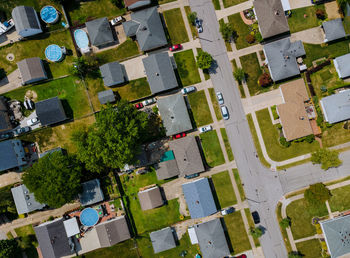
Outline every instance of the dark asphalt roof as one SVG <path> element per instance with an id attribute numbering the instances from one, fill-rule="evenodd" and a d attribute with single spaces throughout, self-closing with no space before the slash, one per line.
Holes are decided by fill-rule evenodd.
<path id="1" fill-rule="evenodd" d="M 44 126 L 58 123 L 63 121 L 67 119 L 61 100 L 57 97 L 52 98 L 40 101 L 35 104 L 36 111 L 38 118 L 40 121 L 42 126 Z"/>
<path id="2" fill-rule="evenodd" d="M 112 103 L 116 101 L 116 100 L 113 90 L 109 89 L 111 90 L 107 90 L 99 92 L 98 93 L 98 98 L 101 104 L 103 104 Z"/>
<path id="3" fill-rule="evenodd" d="M 176 245 L 173 233 L 171 228 L 169 227 L 159 230 L 150 233 L 150 237 L 152 244 L 154 252 L 155 253 L 159 253 L 176 247 Z"/>
<path id="4" fill-rule="evenodd" d="M 26 165 L 27 163 L 28 162 L 22 160 L 23 157 L 24 159 L 25 153 L 22 144 L 20 140 L 7 140 L 5 141 L 1 141 L 0 144 L 0 171 L 2 171 L 20 166 Z"/>
<path id="5" fill-rule="evenodd" d="M 89 21 L 85 23 L 87 28 L 89 37 L 92 44 L 92 45 L 99 46 L 107 44 L 112 42 L 115 41 L 112 31 L 112 29 L 107 18 L 105 16 L 104 18 L 94 19 L 96 20 Z"/>
<path id="6" fill-rule="evenodd" d="M 328 21 L 322 23 L 322 26 L 324 30 L 325 34 L 325 41 L 327 42 L 335 40 L 342 38 L 344 38 L 346 35 L 344 28 L 343 23 L 341 18 L 337 18 L 339 19 L 336 19 Z"/>
<path id="7" fill-rule="evenodd" d="M 116 61 L 114 62 L 107 63 L 99 67 L 104 83 L 104 85 L 109 87 L 112 86 L 123 83 L 125 82 L 125 78 L 123 68 L 121 64 L 118 62 Z"/>
<path id="8" fill-rule="evenodd" d="M 94 204 L 100 202 L 104 200 L 104 196 L 101 188 L 99 179 L 94 179 L 89 181 L 82 183 L 82 191 L 79 195 L 80 202 L 82 206 L 86 206 Z"/>
<path id="9" fill-rule="evenodd" d="M 127 222 L 125 216 L 119 216 L 117 217 L 112 219 L 101 223 L 96 226 L 95 226 L 101 246 L 102 247 L 107 247 L 112 246 L 118 243 L 131 238 Z"/>

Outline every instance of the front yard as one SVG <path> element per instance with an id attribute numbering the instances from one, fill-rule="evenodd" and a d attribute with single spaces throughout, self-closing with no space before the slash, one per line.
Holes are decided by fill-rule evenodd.
<path id="1" fill-rule="evenodd" d="M 208 88 L 209 93 L 212 104 L 214 109 L 215 115 L 218 121 L 222 120 L 222 115 L 220 110 L 220 106 L 217 100 L 216 94 L 214 88 Z"/>
<path id="2" fill-rule="evenodd" d="M 226 129 L 224 128 L 220 128 L 221 133 L 224 143 L 225 147 L 228 157 L 229 161 L 233 161 L 234 159 L 233 153 L 231 147 L 227 134 Z"/>
<path id="3" fill-rule="evenodd" d="M 296 244 L 297 249 L 302 255 L 302 257 L 307 258 L 316 258 L 323 257 L 322 254 L 322 250 L 320 242 L 318 239 L 314 239 L 310 240 L 297 243 Z"/>
<path id="4" fill-rule="evenodd" d="M 163 14 L 167 27 L 171 42 L 171 44 L 178 44 L 188 42 L 189 40 L 184 22 L 181 12 L 180 8 L 176 8 L 174 9 L 168 10 L 163 12 Z"/>
<path id="5" fill-rule="evenodd" d="M 220 207 L 222 209 L 226 207 L 233 206 L 231 205 L 237 204 L 237 200 L 234 191 L 230 177 L 228 171 L 224 171 L 213 175 L 212 176 L 211 178 L 214 185 L 215 191 L 219 201 Z"/>
<path id="6" fill-rule="evenodd" d="M 221 148 L 219 141 L 218 136 L 215 130 L 200 134 L 201 144 L 202 145 L 207 164 L 211 167 L 214 167 L 225 163 L 225 161 Z"/>
<path id="7" fill-rule="evenodd" d="M 260 85 L 259 87 L 258 80 L 259 78 L 262 73 L 258 59 L 257 55 L 256 53 L 252 53 L 244 56 L 241 56 L 240 59 L 242 67 L 246 75 L 246 80 L 250 95 L 252 96 L 256 95 L 260 93 L 265 90 Z"/>
<path id="8" fill-rule="evenodd" d="M 245 2 L 245 0 L 223 0 L 223 2 L 224 8 L 225 8 L 239 4 Z"/>
<path id="9" fill-rule="evenodd" d="M 290 28 L 290 32 L 293 33 L 311 28 L 316 27 L 320 25 L 319 23 L 323 21 L 319 19 L 318 19 L 316 15 L 316 10 L 321 9 L 319 10 L 323 10 L 326 15 L 324 3 L 319 5 L 315 5 L 307 7 L 295 9 L 293 9 L 291 15 L 288 19 L 288 23 Z"/>
<path id="10" fill-rule="evenodd" d="M 206 97 L 204 90 L 202 90 L 192 93 L 191 93 L 187 96 L 189 101 L 194 118 L 196 124 L 196 128 L 201 126 L 206 125 L 213 123 L 213 120 L 211 115 Z"/>
<path id="11" fill-rule="evenodd" d="M 182 84 L 182 86 L 186 86 L 194 84 L 201 82 L 200 76 L 198 70 L 193 52 L 190 48 L 189 50 L 187 50 L 176 53 L 173 54 L 177 66 L 177 70 L 181 80 Z"/>
<path id="12" fill-rule="evenodd" d="M 242 17 L 241 19 L 240 13 L 238 13 L 228 16 L 229 23 L 230 23 L 234 30 L 237 34 L 237 36 L 235 39 L 236 48 L 239 49 L 245 48 L 253 45 L 257 44 L 257 41 L 256 41 L 252 44 L 251 44 L 246 41 L 246 37 L 251 34 L 251 31 L 249 26 L 243 22 Z"/>

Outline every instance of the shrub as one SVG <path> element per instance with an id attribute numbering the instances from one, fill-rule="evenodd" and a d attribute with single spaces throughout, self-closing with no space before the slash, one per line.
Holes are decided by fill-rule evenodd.
<path id="1" fill-rule="evenodd" d="M 280 137 L 279 141 L 281 145 L 288 148 L 289 146 L 290 148 L 291 143 L 288 141 L 287 141 L 285 137 Z"/>
<path id="2" fill-rule="evenodd" d="M 311 154 L 311 160 L 313 164 L 321 164 L 321 168 L 325 170 L 326 170 L 332 167 L 337 167 L 342 164 L 342 161 L 338 158 L 339 154 L 338 151 L 334 150 L 326 149 L 327 148 L 322 148 Z"/>
<path id="3" fill-rule="evenodd" d="M 275 105 L 271 107 L 271 111 L 273 115 L 274 120 L 279 119 L 279 116 L 276 109 L 276 105 Z"/>
<path id="4" fill-rule="evenodd" d="M 284 218 L 279 222 L 281 223 L 279 223 L 281 227 L 285 229 L 286 228 L 288 228 L 291 224 L 291 219 L 288 217 Z"/>
<path id="5" fill-rule="evenodd" d="M 261 228 L 259 227 L 255 227 L 257 228 L 250 228 L 250 233 L 252 236 L 252 237 L 257 239 L 258 238 L 262 236 L 263 234 L 263 232 Z"/>
<path id="6" fill-rule="evenodd" d="M 195 21 L 197 17 L 197 13 L 196 12 L 192 12 L 188 14 L 188 18 L 189 22 L 193 25 L 195 25 Z"/>
<path id="7" fill-rule="evenodd" d="M 267 73 L 263 73 L 259 78 L 258 82 L 261 87 L 265 87 L 270 85 L 272 82 L 272 80 L 269 74 Z"/>
<path id="8" fill-rule="evenodd" d="M 305 137 L 306 142 L 311 143 L 315 140 L 315 136 L 312 134 Z"/>
<path id="9" fill-rule="evenodd" d="M 252 35 L 250 34 L 246 36 L 246 41 L 250 44 L 254 43 L 255 41 L 255 37 Z"/>
<path id="10" fill-rule="evenodd" d="M 237 67 L 233 73 L 235 79 L 240 83 L 245 79 L 245 73 L 243 69 L 238 67 L 238 69 Z"/>
<path id="11" fill-rule="evenodd" d="M 279 123 L 275 126 L 277 126 L 277 128 L 281 130 L 282 129 L 282 125 Z"/>
<path id="12" fill-rule="evenodd" d="M 325 12 L 321 9 L 317 9 L 316 11 L 316 15 L 318 19 L 324 20 L 325 18 Z"/>
<path id="13" fill-rule="evenodd" d="M 288 258 L 301 258 L 305 255 L 303 255 L 299 252 L 297 251 L 293 251 L 288 254 Z"/>
<path id="14" fill-rule="evenodd" d="M 318 205 L 323 204 L 323 203 L 331 198 L 331 193 L 330 191 L 324 184 L 320 183 L 315 183 L 317 184 L 310 185 L 308 189 L 304 192 L 304 197 L 310 204 L 314 205 Z"/>
<path id="15" fill-rule="evenodd" d="M 259 43 L 263 41 L 263 40 L 262 36 L 260 32 L 256 32 L 255 34 L 255 38 L 258 43 L 259 41 Z"/>

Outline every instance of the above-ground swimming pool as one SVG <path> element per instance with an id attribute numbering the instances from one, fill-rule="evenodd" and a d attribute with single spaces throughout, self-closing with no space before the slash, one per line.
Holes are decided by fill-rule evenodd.
<path id="1" fill-rule="evenodd" d="M 96 210 L 92 208 L 85 208 L 80 214 L 80 220 L 83 225 L 90 227 L 96 225 L 99 219 L 99 216 Z"/>
<path id="2" fill-rule="evenodd" d="M 74 31 L 74 38 L 76 43 L 79 48 L 83 50 L 88 48 L 89 46 L 89 40 L 87 34 L 84 30 L 80 29 L 78 29 Z"/>
<path id="3" fill-rule="evenodd" d="M 57 10 L 52 6 L 46 6 L 42 8 L 40 12 L 41 19 L 46 23 L 47 23 L 51 24 L 57 22 L 57 21 L 59 17 Z"/>
<path id="4" fill-rule="evenodd" d="M 46 58 L 50 61 L 55 62 L 61 61 L 63 57 L 63 53 L 61 48 L 58 45 L 52 44 L 53 45 L 49 45 L 45 50 L 45 54 Z"/>

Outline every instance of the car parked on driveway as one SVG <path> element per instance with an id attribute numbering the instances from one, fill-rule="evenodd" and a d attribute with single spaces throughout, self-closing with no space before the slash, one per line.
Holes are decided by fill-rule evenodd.
<path id="1" fill-rule="evenodd" d="M 222 105 L 224 104 L 224 101 L 223 96 L 221 92 L 216 92 L 216 96 L 219 104 Z"/>
<path id="2" fill-rule="evenodd" d="M 229 119 L 229 115 L 228 110 L 226 106 L 221 106 L 221 112 L 224 119 L 224 120 L 228 120 Z"/>
<path id="3" fill-rule="evenodd" d="M 0 139 L 7 139 L 13 136 L 13 133 L 10 132 L 6 133 L 0 134 Z"/>
<path id="4" fill-rule="evenodd" d="M 259 224 L 260 222 L 260 217 L 257 211 L 253 211 L 255 212 L 252 212 L 252 216 L 255 224 Z"/>
<path id="5" fill-rule="evenodd" d="M 234 207 L 229 207 L 229 208 L 221 210 L 221 215 L 225 216 L 225 215 L 233 213 L 235 211 Z"/>
<path id="6" fill-rule="evenodd" d="M 190 87 L 186 87 L 181 90 L 182 94 L 187 94 L 191 92 L 193 92 L 197 89 L 193 86 L 188 86 Z"/>
<path id="7" fill-rule="evenodd" d="M 199 176 L 199 173 L 194 173 L 196 174 L 185 175 L 186 180 L 187 179 L 191 179 Z"/>
<path id="8" fill-rule="evenodd" d="M 186 136 L 186 133 L 180 133 L 172 136 L 173 139 L 177 139 L 182 138 Z"/>
<path id="9" fill-rule="evenodd" d="M 169 51 L 173 52 L 174 51 L 181 50 L 182 49 L 182 45 L 181 44 L 177 44 L 172 46 L 169 48 Z"/>
<path id="10" fill-rule="evenodd" d="M 119 16 L 111 20 L 110 21 L 111 25 L 114 26 L 115 26 L 122 23 L 124 20 L 125 19 L 121 16 Z"/>
<path id="11" fill-rule="evenodd" d="M 210 125 L 202 127 L 199 128 L 200 133 L 202 133 L 207 132 L 212 130 L 212 126 Z"/>
<path id="12" fill-rule="evenodd" d="M 27 120 L 27 124 L 28 126 L 32 126 L 38 123 L 39 121 L 37 117 L 33 118 L 29 120 Z"/>
<path id="13" fill-rule="evenodd" d="M 156 98 L 150 98 L 152 99 L 148 99 L 142 102 L 143 105 L 145 106 L 150 105 L 156 103 Z"/>
<path id="14" fill-rule="evenodd" d="M 19 135 L 30 131 L 31 129 L 31 127 L 27 126 L 23 127 L 17 129 L 13 131 L 14 136 L 19 136 Z"/>
<path id="15" fill-rule="evenodd" d="M 199 17 L 196 17 L 195 22 L 196 27 L 198 32 L 199 33 L 203 32 L 202 22 L 197 18 Z"/>
<path id="16" fill-rule="evenodd" d="M 136 109 L 140 109 L 143 108 L 143 104 L 140 102 L 141 103 L 137 103 L 134 105 Z"/>

